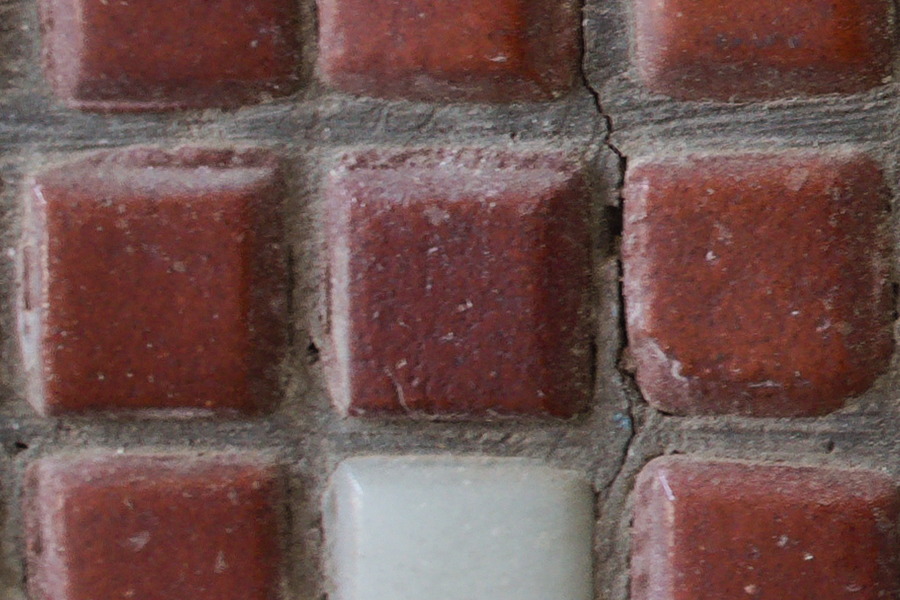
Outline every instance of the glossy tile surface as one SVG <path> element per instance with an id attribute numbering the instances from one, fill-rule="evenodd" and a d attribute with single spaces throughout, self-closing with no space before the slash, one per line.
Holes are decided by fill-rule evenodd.
<path id="1" fill-rule="evenodd" d="M 59 98 L 69 107 L 100 111 L 152 111 L 191 108 L 233 107 L 287 94 L 295 87 L 298 52 L 296 3 L 290 0 L 155 0 L 148 2 L 118 0 L 40 0 L 43 35 L 43 60 L 48 81 Z"/>
<path id="2" fill-rule="evenodd" d="M 576 3 L 569 0 L 493 0 L 489 2 L 447 2 L 443 0 L 405 0 L 401 2 L 372 2 L 368 0 L 319 0 L 319 72 L 325 82 L 336 89 L 354 94 L 396 99 L 447 101 L 502 102 L 548 100 L 561 96 L 572 87 L 578 62 L 577 17 Z"/>
<path id="3" fill-rule="evenodd" d="M 644 82 L 652 91 L 686 100 L 709 99 L 724 101 L 756 99 L 761 100 L 818 94 L 859 92 L 890 81 L 892 45 L 890 3 L 883 0 L 755 0 L 751 2 L 736 2 L 732 0 L 634 0 L 634 60 Z"/>
<path id="4" fill-rule="evenodd" d="M 652 461 L 638 477 L 634 499 L 635 511 L 632 530 L 631 595 L 632 600 L 871 600 L 894 597 L 898 578 L 898 542 L 896 525 L 900 506 L 896 482 L 882 473 L 863 469 L 842 469 L 814 466 L 715 461 L 674 455 Z"/>
<path id="5" fill-rule="evenodd" d="M 631 163 L 626 179 L 622 256 L 629 345 L 636 367 L 636 379 L 646 400 L 657 409 L 676 414 L 737 414 L 761 417 L 815 416 L 839 409 L 848 398 L 866 391 L 886 368 L 892 352 L 893 303 L 890 280 L 889 192 L 880 166 L 867 155 L 855 152 L 815 152 L 672 157 Z"/>
<path id="6" fill-rule="evenodd" d="M 576 160 L 558 152 L 503 152 L 472 149 L 426 151 L 363 152 L 348 155 L 331 174 L 326 189 L 329 224 L 332 335 L 335 349 L 330 382 L 336 406 L 354 416 L 423 414 L 452 418 L 481 418 L 499 415 L 571 417 L 588 403 L 591 393 L 591 248 L 589 196 Z"/>
<path id="7" fill-rule="evenodd" d="M 29 597 L 38 600 L 278 600 L 282 562 L 279 525 L 282 497 L 280 469 L 259 456 L 223 455 L 200 458 L 177 454 L 128 456 L 107 452 L 50 456 L 32 463 L 26 476 L 25 505 Z"/>
<path id="8" fill-rule="evenodd" d="M 588 483 L 574 472 L 554 469 L 537 462 L 517 459 L 424 457 L 364 457 L 345 460 L 334 474 L 325 508 L 326 533 L 334 600 L 590 600 L 592 596 L 592 555 L 593 497 Z"/>
<path id="9" fill-rule="evenodd" d="M 30 402 L 42 414 L 163 410 L 183 412 L 260 413 L 278 400 L 277 366 L 286 344 L 287 283 L 286 261 L 279 208 L 284 193 L 276 158 L 265 150 L 216 150 L 187 147 L 172 151 L 144 148 L 99 153 L 37 174 L 26 202 L 20 274 L 19 326 Z"/>

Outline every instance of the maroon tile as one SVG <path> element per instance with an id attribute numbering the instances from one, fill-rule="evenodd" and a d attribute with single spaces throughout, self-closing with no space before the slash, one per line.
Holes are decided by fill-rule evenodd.
<path id="1" fill-rule="evenodd" d="M 445 416 L 485 416 L 503 414 L 570 416 L 586 403 L 591 387 L 590 268 L 589 201 L 577 169 L 562 156 L 463 150 L 365 153 L 348 157 L 329 179 L 327 193 L 331 247 L 332 331 L 336 353 L 331 383 L 338 406 L 354 415 L 418 413 Z"/>
<path id="2" fill-rule="evenodd" d="M 882 84 L 892 71 L 893 34 L 890 2 L 883 0 L 758 0 L 747 2 L 725 0 L 635 0 L 635 59 L 637 67 L 647 86 L 653 91 L 683 99 L 711 99 L 722 100 L 771 99 L 814 94 L 859 92 Z"/>
<path id="3" fill-rule="evenodd" d="M 100 154 L 44 171 L 37 176 L 27 202 L 20 272 L 19 325 L 31 403 L 44 414 L 101 410 L 171 409 L 254 412 L 268 408 L 277 394 L 278 366 L 286 338 L 287 278 L 279 215 L 283 189 L 274 157 L 265 151 L 177 150 L 134 149 Z"/>
<path id="4" fill-rule="evenodd" d="M 46 73 L 55 92 L 70 106 L 83 109 L 116 111 L 155 110 L 195 107 L 227 107 L 257 102 L 269 96 L 289 93 L 294 86 L 298 49 L 295 1 L 290 0 L 155 0 L 148 2 L 118 0 L 40 0 L 44 45 L 43 54 Z"/>
<path id="5" fill-rule="evenodd" d="M 573 84 L 579 61 L 579 28 L 577 7 L 573 1 L 513 0 L 456 3 L 439 0 L 406 0 L 402 2 L 373 3 L 367 0 L 318 0 L 320 28 L 319 71 L 328 84 L 342 91 L 362 95 L 435 101 L 467 101 L 494 102 L 548 100 L 567 92 Z"/>
<path id="6" fill-rule="evenodd" d="M 808 154 L 701 156 L 645 161 L 630 168 L 625 187 L 624 286 L 630 347 L 637 366 L 637 380 L 648 402 L 662 410 L 678 414 L 739 414 L 755 416 L 820 415 L 840 408 L 848 397 L 864 392 L 887 366 L 893 349 L 888 208 L 890 196 L 879 167 L 861 154 Z"/>
<path id="7" fill-rule="evenodd" d="M 640 475 L 636 484 L 631 566 L 633 600 L 781 600 L 788 596 L 793 600 L 873 600 L 893 597 L 899 577 L 897 524 L 900 511 L 896 484 L 881 473 L 859 470 L 709 461 L 674 456 L 653 461 Z"/>
<path id="8" fill-rule="evenodd" d="M 281 491 L 277 469 L 261 461 L 225 456 L 200 459 L 177 456 L 123 456 L 103 454 L 44 458 L 30 466 L 26 483 L 27 559 L 28 583 L 33 600 L 82 600 L 143 598 L 165 600 L 274 600 L 279 597 L 281 554 L 279 535 Z"/>

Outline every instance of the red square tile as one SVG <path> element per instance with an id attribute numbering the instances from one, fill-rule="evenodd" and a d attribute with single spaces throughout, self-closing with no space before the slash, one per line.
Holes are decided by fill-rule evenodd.
<path id="1" fill-rule="evenodd" d="M 899 577 L 897 524 L 900 510 L 896 485 L 884 474 L 860 470 L 706 461 L 679 457 L 657 459 L 642 472 L 636 485 L 631 567 L 632 577 L 631 597 L 635 600 L 811 600 L 873 600 L 892 597 Z"/>
<path id="2" fill-rule="evenodd" d="M 331 176 L 327 191 L 331 247 L 331 324 L 336 356 L 331 382 L 338 406 L 354 415 L 418 413 L 445 416 L 484 416 L 500 414 L 572 416 L 591 395 L 590 252 L 587 193 L 575 168 L 561 157 L 472 151 L 373 152 L 349 157 Z"/>
<path id="3" fill-rule="evenodd" d="M 285 342 L 287 300 L 286 249 L 282 243 L 279 213 L 283 189 L 273 157 L 266 152 L 183 149 L 175 152 L 139 149 L 100 154 L 42 172 L 36 178 L 26 206 L 19 322 L 31 403 L 41 412 L 51 414 L 97 410 L 171 409 L 256 412 L 270 406 L 277 392 L 278 366 Z"/>
<path id="4" fill-rule="evenodd" d="M 739 414 L 755 416 L 820 415 L 840 408 L 848 397 L 864 392 L 887 367 L 892 351 L 893 302 L 890 281 L 889 193 L 878 164 L 854 153 L 803 154 L 697 156 L 636 162 L 629 170 L 625 186 L 624 287 L 630 348 L 637 367 L 637 380 L 646 399 L 659 409 L 678 414 Z"/>
<path id="5" fill-rule="evenodd" d="M 279 536 L 281 491 L 277 469 L 265 463 L 229 457 L 197 459 L 175 456 L 143 456 L 87 455 L 44 458 L 30 467 L 26 483 L 27 559 L 29 589 L 35 600 L 157 599 L 169 600 L 274 600 L 279 597 L 281 552 Z"/>
<path id="6" fill-rule="evenodd" d="M 576 6 L 568 0 L 547 3 L 540 0 L 495 0 L 491 2 L 445 2 L 438 0 L 407 0 L 403 2 L 372 3 L 367 0 L 319 0 L 320 38 L 319 69 L 326 82 L 337 89 L 354 94 L 436 101 L 477 101 L 490 102 L 548 100 L 570 90 L 577 70 L 579 57 L 578 38 L 579 27 Z"/>
<path id="7" fill-rule="evenodd" d="M 755 0 L 748 2 L 728 0 L 635 0 L 635 58 L 637 67 L 647 86 L 653 91 L 683 99 L 711 99 L 722 100 L 771 99 L 814 94 L 859 92 L 882 84 L 892 72 L 893 31 L 890 2 L 883 0 Z"/>
<path id="8" fill-rule="evenodd" d="M 91 110 L 154 110 L 195 107 L 225 107 L 257 102 L 268 96 L 288 94 L 294 86 L 298 49 L 295 1 L 290 0 L 154 0 L 147 2 L 128 0 L 41 0 L 45 71 L 54 90 L 69 106 Z"/>

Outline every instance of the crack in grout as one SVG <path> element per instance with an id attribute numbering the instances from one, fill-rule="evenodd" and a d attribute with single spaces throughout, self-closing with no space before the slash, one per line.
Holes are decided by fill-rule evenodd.
<path id="1" fill-rule="evenodd" d="M 586 18 L 582 7 L 582 17 L 580 26 L 581 52 L 579 63 L 579 75 L 583 85 L 593 98 L 596 110 L 605 124 L 605 134 L 601 143 L 616 157 L 618 172 L 618 179 L 615 184 L 615 193 L 618 209 L 615 215 L 616 221 L 611 228 L 616 236 L 620 236 L 623 226 L 623 191 L 628 162 L 628 157 L 613 143 L 614 123 L 611 115 L 604 111 L 600 91 L 593 86 L 587 73 L 587 51 Z M 607 497 L 612 490 L 617 488 L 619 481 L 624 473 L 632 447 L 640 433 L 642 423 L 636 423 L 634 401 L 631 394 L 622 385 L 625 398 L 624 417 L 621 422 L 628 422 L 628 437 L 623 447 L 612 477 L 605 490 Z M 617 288 L 618 330 L 622 352 L 628 347 L 627 331 L 625 324 L 625 310 L 622 286 L 623 264 L 617 243 L 616 255 L 618 282 Z M 624 382 L 630 376 L 617 369 Z"/>
<path id="2" fill-rule="evenodd" d="M 629 481 L 635 472 L 633 449 L 643 447 L 643 438 L 653 432 L 645 428 L 645 414 L 638 418 L 635 402 L 640 393 L 631 376 L 621 368 L 621 355 L 628 348 L 628 342 L 622 281 L 623 275 L 623 263 L 621 255 L 621 235 L 624 227 L 623 192 L 628 165 L 628 156 L 612 142 L 615 129 L 613 117 L 604 110 L 600 91 L 593 86 L 587 73 L 587 51 L 586 18 L 582 14 L 581 29 L 582 55 L 579 64 L 579 73 L 584 86 L 592 96 L 596 110 L 605 125 L 605 133 L 602 143 L 615 157 L 619 175 L 614 188 L 616 211 L 607 211 L 607 225 L 613 237 L 611 252 L 616 262 L 616 284 L 617 330 L 620 347 L 616 369 L 619 379 L 619 391 L 625 399 L 620 424 L 627 424 L 627 437 L 612 469 L 612 475 L 600 492 L 596 507 L 598 518 L 601 513 L 619 513 L 617 529 L 621 528 L 624 518 L 626 528 L 630 516 L 625 508 L 630 487 Z M 595 583 L 595 597 L 630 595 L 630 551 L 624 550 L 624 569 L 613 585 L 616 589 L 603 590 L 600 586 L 599 579 Z M 622 549 L 616 541 L 611 547 L 603 544 L 599 547 L 594 543 L 596 563 L 607 562 Z M 603 546 L 605 550 L 602 555 L 596 553 Z"/>

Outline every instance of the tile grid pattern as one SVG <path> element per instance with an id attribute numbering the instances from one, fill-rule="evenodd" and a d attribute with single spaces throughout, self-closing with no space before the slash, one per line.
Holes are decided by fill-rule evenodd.
<path id="1" fill-rule="evenodd" d="M 679 96 L 701 98 L 721 93 L 716 87 L 730 88 L 729 97 L 771 98 L 745 103 L 686 101 L 648 92 L 633 54 L 636 12 L 656 2 L 619 2 L 608 8 L 588 3 L 586 74 L 612 124 L 610 142 L 627 161 L 626 176 L 632 176 L 637 169 L 686 161 L 753 160 L 755 156 L 796 158 L 810 153 L 833 157 L 862 152 L 884 172 L 892 208 L 895 204 L 898 146 L 895 133 L 897 90 L 891 75 L 896 53 L 892 51 L 870 64 L 875 69 L 887 69 L 881 85 L 852 94 L 779 99 L 777 88 L 753 89 L 755 71 L 735 68 L 736 78 L 715 76 L 713 66 L 707 76 L 695 79 Z M 885 499 L 896 498 L 897 464 L 892 455 L 897 440 L 891 424 L 896 420 L 897 359 L 895 354 L 885 376 L 846 409 L 826 417 L 795 419 L 749 419 L 733 416 L 670 417 L 646 409 L 641 399 L 633 405 L 638 426 L 621 471 L 603 504 L 617 515 L 616 523 L 600 522 L 601 536 L 610 535 L 612 542 L 598 541 L 602 556 L 626 557 L 599 567 L 598 576 L 607 580 L 604 597 L 671 598 L 722 597 L 722 587 L 715 585 L 715 567 L 704 571 L 703 555 L 693 543 L 684 543 L 685 561 L 676 564 L 686 573 L 702 573 L 703 582 L 692 588 L 685 577 L 680 586 L 647 587 L 648 567 L 663 579 L 672 558 L 647 549 L 637 530 L 654 521 L 653 513 L 637 507 L 643 502 L 633 487 L 640 472 L 644 482 L 654 479 L 659 506 L 670 515 L 670 495 L 679 493 L 661 484 L 647 464 L 660 455 L 678 454 L 711 460 L 761 461 L 807 467 L 832 467 L 868 470 L 887 474 Z M 718 34 L 739 36 L 767 11 L 814 10 L 813 3 L 733 4 L 727 20 L 718 20 L 721 3 L 704 3 L 710 41 Z M 698 479 L 685 489 L 718 496 L 722 513 L 738 521 L 754 487 L 776 498 L 778 494 L 764 485 L 708 491 L 730 478 L 713 479 L 707 490 Z M 844 34 L 855 26 L 895 28 L 894 7 L 883 3 L 845 3 L 840 9 L 855 12 Z M 779 593 L 739 574 L 738 564 L 753 569 L 753 563 L 737 558 L 717 565 L 733 580 L 735 597 L 766 597 Z M 751 551 L 754 540 L 713 517 L 709 522 L 730 533 L 735 552 Z M 889 280 L 896 286 L 897 219 L 892 215 L 886 224 L 891 247 Z M 755 53 L 753 48 L 731 48 L 722 53 L 738 63 Z M 897 551 L 889 549 L 867 563 L 871 566 L 890 564 Z M 692 504 L 685 499 L 684 510 L 716 511 L 709 499 Z M 698 240 L 686 235 L 677 242 L 709 250 L 707 237 Z M 891 12 L 886 19 L 865 20 L 868 10 Z M 779 50 L 764 49 L 754 57 L 763 64 Z M 874 228 L 856 238 L 871 244 L 878 234 Z M 677 10 L 659 17 L 675 28 Z M 891 321 L 891 338 L 896 338 L 895 311 L 882 317 Z M 794 499 L 794 508 L 813 515 L 814 509 Z M 789 226 L 774 242 L 795 239 Z M 816 593 L 812 580 L 795 593 Z M 737 467 L 730 477 L 733 482 L 747 479 Z M 839 596 L 860 591 L 854 583 L 853 590 L 827 590 Z M 807 485 L 828 476 L 826 471 L 811 475 Z M 777 567 L 759 567 L 777 581 Z M 775 482 L 783 479 L 773 471 L 762 477 Z M 878 480 L 878 475 L 861 475 L 870 478 L 859 490 Z M 785 515 L 768 504 L 766 515 Z M 778 554 L 762 548 L 762 560 Z M 671 534 L 661 522 L 656 534 Z M 737 264 L 752 264 L 752 257 L 745 256 Z M 625 212 L 632 208 L 625 192 Z M 870 585 L 864 594 L 878 595 Z M 796 573 L 787 577 L 797 587 Z M 766 516 L 752 526 L 762 528 Z M 758 31 L 761 39 L 772 30 Z M 887 40 L 896 35 L 886 28 Z M 694 181 L 714 172 L 712 168 Z M 787 86 L 801 84 L 797 78 Z M 623 364 L 633 370 L 633 361 Z"/>
<path id="2" fill-rule="evenodd" d="M 696 452 L 727 457 L 873 466 L 898 471 L 887 450 L 896 437 L 888 417 L 895 415 L 888 380 L 844 413 L 815 421 L 761 423 L 732 417 L 683 419 L 663 417 L 645 407 L 630 382 L 621 378 L 615 368 L 618 339 L 615 264 L 603 249 L 598 251 L 596 277 L 599 295 L 597 387 L 591 412 L 570 423 L 509 422 L 452 424 L 342 421 L 331 412 L 315 357 L 323 338 L 303 308 L 320 300 L 308 292 L 320 282 L 301 270 L 317 266 L 314 250 L 298 243 L 294 250 L 294 352 L 287 367 L 288 397 L 272 416 L 241 422 L 118 421 L 110 419 L 67 419 L 47 421 L 35 418 L 21 396 L 12 343 L 7 339 L 6 384 L 9 402 L 4 403 L 5 481 L 21 481 L 24 465 L 39 456 L 62 450 L 94 447 L 199 451 L 236 448 L 267 450 L 289 465 L 292 503 L 298 507 L 294 530 L 296 546 L 289 575 L 291 593 L 314 598 L 322 581 L 316 569 L 319 544 L 316 521 L 323 473 L 330 472 L 340 458 L 358 453 L 455 451 L 459 453 L 527 456 L 588 473 L 599 493 L 601 517 L 597 531 L 597 584 L 599 597 L 624 597 L 628 510 L 626 498 L 636 471 L 652 456 L 666 452 Z M 71 150 L 143 143 L 149 138 L 166 144 L 209 139 L 280 146 L 285 155 L 306 166 L 333 158 L 333 148 L 346 143 L 412 143 L 438 139 L 451 143 L 501 143 L 512 133 L 526 140 L 582 148 L 597 148 L 603 137 L 603 124 L 584 89 L 552 105 L 515 109 L 436 110 L 321 95 L 304 97 L 297 111 L 286 102 L 230 114 L 208 115 L 100 117 L 67 113 L 51 104 L 34 68 L 21 59 L 12 67 L 2 113 L 23 117 L 3 124 L 3 173 L 9 248 L 16 234 L 16 211 L 24 191 L 17 184 L 25 175 L 69 156 Z M 800 102 L 801 106 L 776 107 L 764 123 L 762 138 L 749 137 L 748 145 L 773 143 L 765 133 L 796 119 L 820 123 L 819 115 L 842 109 L 842 99 L 817 104 Z M 877 125 L 823 125 L 824 139 L 871 144 L 872 139 L 891 139 L 887 117 Z M 34 50 L 36 22 L 32 5 L 14 2 L 9 10 L 20 28 L 3 32 L 4 45 Z M 655 146 L 645 138 L 646 126 L 628 128 L 628 116 L 642 111 L 633 104 L 621 110 L 625 116 L 612 141 L 629 155 Z M 707 144 L 724 149 L 748 133 L 754 107 L 736 107 L 733 122 L 718 128 Z M 7 554 L 2 582 L 12 597 L 20 593 L 21 553 L 14 549 Z M 599 8 L 588 3 L 588 40 L 615 34 L 615 18 L 627 14 L 627 6 L 613 11 L 612 23 L 591 19 Z M 7 547 L 20 547 L 15 485 L 8 493 Z M 305 201 L 287 207 L 299 213 L 316 202 L 306 174 L 294 173 L 292 183 Z M 639 93 L 615 94 L 603 108 L 616 118 L 616 103 L 647 99 Z M 892 89 L 847 102 L 849 107 L 874 103 L 877 118 L 881 95 L 894 93 Z M 292 234 L 309 233 L 312 223 L 290 214 Z M 379 126 L 366 129 L 368 137 L 353 132 L 353 119 L 371 123 L 375 115 Z M 664 134 L 665 143 L 688 145 L 693 141 Z M 413 132 L 403 128 L 416 119 L 425 125 Z M 588 63 L 609 52 L 592 52 L 589 44 Z M 664 116 L 677 111 L 677 104 L 665 104 Z M 875 150 L 887 162 L 894 152 Z M 722 109 L 710 108 L 708 116 L 714 120 Z M 788 148 L 797 139 L 775 141 Z M 588 70 L 589 77 L 600 76 L 601 70 Z M 538 122 L 524 131 L 519 125 Z M 614 180 L 615 168 L 605 174 Z"/>

